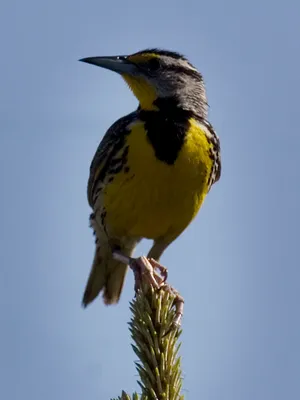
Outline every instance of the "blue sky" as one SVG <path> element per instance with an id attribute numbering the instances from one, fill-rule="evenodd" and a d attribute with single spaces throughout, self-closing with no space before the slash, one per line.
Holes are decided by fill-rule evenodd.
<path id="1" fill-rule="evenodd" d="M 228 400 L 272 400 L 295 399 L 300 397 L 299 240 L 299 95 L 300 47 L 299 6 L 296 1 L 274 2 L 264 1 L 241 2 L 237 0 L 201 2 L 152 1 L 145 4 L 139 1 L 115 2 L 54 0 L 50 2 L 6 0 L 1 6 L 0 41 L 1 46 L 0 137 L 1 221 L 0 235 L 1 257 L 0 300 L 1 312 L 0 351 L 0 397 L 7 400 L 108 399 L 119 394 L 123 388 L 131 393 L 137 386 L 127 322 L 130 317 L 128 304 L 133 292 L 133 279 L 129 274 L 120 304 L 106 309 L 99 299 L 84 311 L 79 305 L 94 252 L 92 233 L 88 226 L 89 209 L 86 198 L 86 186 L 91 158 L 102 136 L 113 121 L 136 108 L 136 101 L 120 77 L 110 72 L 77 62 L 79 58 L 97 55 L 127 54 L 148 47 L 160 47 L 183 52 L 200 70 L 205 78 L 210 106 L 210 120 L 221 138 L 223 169 L 222 179 L 211 191 L 197 218 L 181 237 L 166 251 L 162 261 L 169 267 L 169 280 L 186 299 L 181 352 L 184 377 L 183 387 L 187 399 Z M 137 255 L 149 249 L 146 241 L 138 248 Z"/>

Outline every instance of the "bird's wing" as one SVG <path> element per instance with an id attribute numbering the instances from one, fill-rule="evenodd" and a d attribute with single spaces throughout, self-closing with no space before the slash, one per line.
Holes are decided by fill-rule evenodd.
<path id="1" fill-rule="evenodd" d="M 90 172 L 87 191 L 89 205 L 93 208 L 95 201 L 95 190 L 99 183 L 104 180 L 108 171 L 112 166 L 113 158 L 123 147 L 126 136 L 129 132 L 128 126 L 137 119 L 137 113 L 134 112 L 116 121 L 108 130 L 101 141 L 93 158 L 90 168 Z"/>
<path id="2" fill-rule="evenodd" d="M 202 122 L 206 127 L 209 131 L 211 135 L 209 139 L 211 144 L 211 156 L 213 157 L 214 161 L 211 172 L 208 184 L 208 191 L 210 190 L 211 186 L 219 180 L 221 176 L 221 157 L 220 142 L 219 138 L 211 124 L 208 121 L 204 120 Z"/>

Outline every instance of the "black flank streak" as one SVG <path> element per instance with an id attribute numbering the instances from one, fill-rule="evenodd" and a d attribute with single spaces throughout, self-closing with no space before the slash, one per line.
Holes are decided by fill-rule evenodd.
<path id="1" fill-rule="evenodd" d="M 90 226 L 91 228 L 92 226 L 92 224 L 95 219 L 95 213 L 91 213 L 89 218 Z M 95 232 L 94 233 L 95 235 Z"/>
<path id="2" fill-rule="evenodd" d="M 123 167 L 123 165 L 121 164 L 117 165 L 116 167 L 112 168 L 109 169 L 109 173 L 114 174 L 114 175 L 120 173 Z"/>
<path id="3" fill-rule="evenodd" d="M 101 217 L 101 222 L 104 227 L 105 224 L 105 220 L 107 213 L 105 209 L 101 212 L 100 219 Z"/>
<path id="4" fill-rule="evenodd" d="M 109 168 L 108 173 L 111 174 L 116 174 L 120 172 L 123 168 L 123 167 L 127 162 L 128 154 L 129 150 L 129 146 L 127 145 L 128 146 L 124 147 L 123 151 L 120 157 L 111 159 Z"/>
<path id="5" fill-rule="evenodd" d="M 124 129 L 124 131 L 119 134 L 118 140 L 115 141 L 114 144 L 113 150 L 109 156 L 99 175 L 97 179 L 97 181 L 103 181 L 107 173 L 111 169 L 111 165 L 113 165 L 115 161 L 113 157 L 123 148 L 125 141 L 126 136 L 131 132 L 128 130 Z M 96 185 L 96 181 L 94 185 L 95 186 Z M 128 147 L 127 145 L 125 149 Z"/>
<path id="6" fill-rule="evenodd" d="M 123 162 L 122 158 L 125 153 L 126 163 L 127 159 L 128 151 L 128 146 L 125 147 L 121 160 L 118 158 L 116 159 L 114 158 L 118 153 L 124 146 L 126 138 L 129 135 L 130 131 L 126 128 L 119 132 L 118 137 L 114 141 L 113 148 L 106 161 L 97 178 L 93 184 L 93 188 L 97 187 L 99 182 L 103 182 L 106 176 L 111 173 L 113 174 L 117 173 L 121 171 L 123 165 L 115 165 Z M 93 189 L 93 197 L 95 198 L 94 203 L 97 199 L 99 192 L 103 189 L 100 187 L 97 191 L 95 196 Z"/>
<path id="7" fill-rule="evenodd" d="M 128 178 L 127 178 L 125 182 L 126 182 L 126 183 L 131 181 L 135 176 L 135 174 L 132 175 Z"/>
<path id="8" fill-rule="evenodd" d="M 100 186 L 95 192 L 95 198 L 97 198 L 102 189 Z"/>

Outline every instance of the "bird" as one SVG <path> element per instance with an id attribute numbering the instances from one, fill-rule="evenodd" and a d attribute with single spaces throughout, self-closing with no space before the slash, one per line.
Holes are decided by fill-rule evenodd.
<path id="1" fill-rule="evenodd" d="M 202 75 L 184 55 L 173 51 L 155 48 L 143 50 L 126 56 L 102 56 L 83 58 L 79 60 L 83 62 L 116 72 L 124 79 L 138 101 L 137 109 L 113 123 L 102 138 L 91 163 L 87 191 L 88 202 L 91 208 L 90 223 L 95 235 L 95 251 L 92 265 L 83 296 L 82 303 L 85 307 L 95 300 L 101 293 L 105 305 L 118 304 L 123 287 L 128 265 L 113 257 L 115 250 L 127 257 L 131 257 L 138 243 L 143 239 L 150 239 L 154 242 L 146 258 L 158 264 L 165 249 L 180 236 L 197 214 L 213 184 L 219 180 L 221 175 L 221 161 L 220 140 L 213 127 L 207 120 L 208 106 L 205 86 Z"/>

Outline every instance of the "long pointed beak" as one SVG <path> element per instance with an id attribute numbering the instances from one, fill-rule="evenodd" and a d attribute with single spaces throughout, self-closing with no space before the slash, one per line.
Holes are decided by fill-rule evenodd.
<path id="1" fill-rule="evenodd" d="M 91 57 L 85 58 L 78 60 L 80 61 L 95 65 L 103 68 L 108 69 L 121 74 L 134 74 L 138 72 L 138 70 L 137 66 L 129 61 L 126 57 L 127 56 L 108 56 L 103 57 Z"/>

